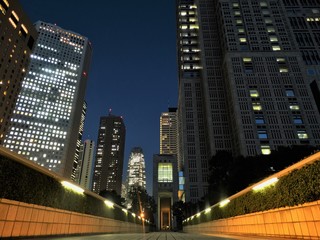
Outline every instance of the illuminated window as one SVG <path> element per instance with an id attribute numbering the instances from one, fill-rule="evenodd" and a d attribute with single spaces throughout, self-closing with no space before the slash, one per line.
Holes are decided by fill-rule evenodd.
<path id="1" fill-rule="evenodd" d="M 286 92 L 286 96 L 289 97 L 294 97 L 295 95 L 293 90 L 291 89 L 287 89 Z"/>
<path id="2" fill-rule="evenodd" d="M 294 120 L 294 124 L 303 124 L 302 118 L 297 116 L 295 118 L 294 116 L 293 122 Z"/>
<path id="3" fill-rule="evenodd" d="M 279 67 L 279 72 L 282 73 L 287 73 L 288 72 L 288 68 L 286 67 Z"/>
<path id="4" fill-rule="evenodd" d="M 9 4 L 7 0 L 0 0 L 0 10 L 5 16 L 7 9 L 8 11 L 9 5 Z"/>
<path id="5" fill-rule="evenodd" d="M 259 129 L 258 134 L 259 139 L 267 139 L 268 138 L 267 131 L 265 130 L 260 130 Z"/>
<path id="6" fill-rule="evenodd" d="M 236 19 L 236 24 L 242 24 L 244 22 L 242 20 L 238 19 L 237 21 Z"/>
<path id="7" fill-rule="evenodd" d="M 278 42 L 278 38 L 275 36 L 270 36 L 270 41 L 273 42 Z"/>
<path id="8" fill-rule="evenodd" d="M 170 163 L 159 163 L 158 166 L 158 182 L 173 182 L 173 173 L 172 164 Z"/>
<path id="9" fill-rule="evenodd" d="M 267 27 L 268 34 L 269 33 L 274 33 L 275 32 L 275 28 L 273 27 Z"/>
<path id="10" fill-rule="evenodd" d="M 297 131 L 298 137 L 300 139 L 308 139 L 308 136 L 305 130 L 299 130 L 301 131 Z"/>
<path id="11" fill-rule="evenodd" d="M 300 108 L 298 104 L 299 103 L 290 103 L 290 109 L 293 110 L 300 110 Z"/>
<path id="12" fill-rule="evenodd" d="M 239 8 L 239 3 L 233 3 L 232 6 L 233 4 L 233 8 Z"/>
<path id="13" fill-rule="evenodd" d="M 239 28 L 238 31 L 240 33 L 244 33 L 245 32 L 243 28 Z"/>
<path id="14" fill-rule="evenodd" d="M 272 50 L 275 51 L 280 51 L 281 50 L 280 46 L 272 46 Z"/>
<path id="15" fill-rule="evenodd" d="M 240 11 L 235 11 L 234 14 L 236 16 L 240 16 L 241 15 Z"/>
<path id="16" fill-rule="evenodd" d="M 254 89 L 249 90 L 250 93 L 250 97 L 256 98 L 259 97 L 259 92 L 256 90 Z"/>
<path id="17" fill-rule="evenodd" d="M 267 2 L 260 2 L 260 6 L 263 7 L 267 7 L 267 5 L 268 7 Z"/>
<path id="18" fill-rule="evenodd" d="M 268 18 L 266 18 L 265 21 L 266 24 L 272 24 L 273 23 L 272 19 Z"/>
<path id="19" fill-rule="evenodd" d="M 265 121 L 263 116 L 256 116 L 255 119 L 256 124 L 265 124 Z"/>
<path id="20" fill-rule="evenodd" d="M 254 111 L 261 111 L 262 109 L 262 108 L 261 104 L 257 102 L 253 102 L 252 105 Z"/>
<path id="21" fill-rule="evenodd" d="M 262 145 L 261 147 L 261 151 L 263 155 L 270 155 L 271 153 L 271 151 L 270 146 L 266 145 Z"/>

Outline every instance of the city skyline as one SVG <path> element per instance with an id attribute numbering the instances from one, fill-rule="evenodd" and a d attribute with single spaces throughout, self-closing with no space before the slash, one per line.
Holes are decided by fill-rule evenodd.
<path id="1" fill-rule="evenodd" d="M 114 114 L 123 116 L 127 129 L 127 135 L 124 166 L 127 166 L 131 147 L 140 146 L 144 149 L 147 172 L 147 187 L 148 193 L 152 194 L 152 158 L 153 154 L 159 153 L 159 115 L 170 106 L 176 106 L 177 98 L 177 75 L 175 31 L 175 7 L 173 1 L 161 1 L 155 10 L 152 2 L 144 0 L 137 3 L 129 2 L 124 5 L 119 2 L 102 3 L 92 11 L 87 11 L 86 5 L 82 5 L 75 1 L 63 2 L 64 10 L 61 12 L 61 5 L 56 2 L 45 2 L 38 0 L 32 2 L 20 0 L 24 10 L 33 22 L 40 20 L 56 24 L 62 28 L 71 30 L 88 37 L 92 44 L 93 53 L 86 93 L 86 100 L 88 104 L 86 121 L 84 128 L 83 140 L 88 139 L 96 140 L 100 116 L 107 114 L 110 107 Z M 123 171 L 123 177 L 126 178 L 126 171 Z M 125 72 L 121 69 L 125 65 Z M 104 14 L 107 9 L 108 14 Z M 80 15 L 85 12 L 85 16 Z"/>

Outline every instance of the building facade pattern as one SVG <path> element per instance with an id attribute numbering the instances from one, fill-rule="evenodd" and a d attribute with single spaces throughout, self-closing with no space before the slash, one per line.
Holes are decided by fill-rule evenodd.
<path id="1" fill-rule="evenodd" d="M 121 195 L 122 176 L 123 170 L 124 151 L 125 143 L 125 137 L 126 131 L 124 123 L 122 117 L 109 114 L 109 116 L 105 116 L 100 118 L 100 125 L 98 133 L 98 137 L 96 151 L 95 165 L 93 183 L 92 190 L 98 194 L 104 190 L 111 191 L 115 190 L 118 195 Z"/>
<path id="2" fill-rule="evenodd" d="M 4 143 L 5 147 L 20 154 L 44 167 L 56 172 L 65 177 L 70 178 L 72 170 L 84 98 L 89 66 L 91 57 L 91 47 L 87 38 L 73 32 L 65 30 L 55 25 L 38 21 L 35 25 L 39 35 L 32 54 L 30 64 L 19 95 L 12 120 L 12 125 Z"/>
<path id="3" fill-rule="evenodd" d="M 160 154 L 177 154 L 177 109 L 175 108 L 170 108 L 169 107 L 168 112 L 163 112 L 160 117 Z"/>
<path id="4" fill-rule="evenodd" d="M 0 144 L 2 144 L 5 137 L 9 130 L 10 124 L 14 109 L 22 84 L 22 82 L 29 64 L 30 56 L 32 50 L 34 46 L 34 43 L 38 35 L 36 30 L 29 19 L 23 11 L 21 6 L 17 0 L 2 0 L 0 3 L 0 99 Z"/>
<path id="5" fill-rule="evenodd" d="M 313 3 L 314 9 L 308 8 L 309 15 L 298 19 L 301 23 L 300 30 L 302 25 L 312 29 L 311 25 L 317 25 L 316 15 L 320 5 L 314 1 L 274 1 L 254 0 L 250 1 L 238 0 L 231 1 L 223 0 L 216 1 L 200 0 L 177 0 L 178 36 L 179 89 L 179 156 L 186 180 L 186 201 L 196 201 L 206 193 L 208 161 L 217 151 L 222 150 L 230 151 L 235 155 L 251 156 L 261 154 L 269 154 L 279 146 L 304 145 L 320 145 L 320 139 L 319 114 L 310 88 L 305 65 L 306 58 L 301 52 L 291 27 L 294 20 L 290 19 L 288 11 L 288 2 L 296 2 L 300 9 L 304 7 L 304 2 Z M 195 52 L 199 53 L 196 59 L 191 55 Z"/>

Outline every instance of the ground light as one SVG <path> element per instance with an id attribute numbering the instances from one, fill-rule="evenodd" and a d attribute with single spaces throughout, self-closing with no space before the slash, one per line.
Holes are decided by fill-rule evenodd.
<path id="1" fill-rule="evenodd" d="M 122 211 L 126 213 L 127 215 L 128 211 L 128 210 L 123 208 Z"/>
<path id="2" fill-rule="evenodd" d="M 211 213 L 211 208 L 207 208 L 206 210 L 205 208 L 205 214 L 209 213 L 210 211 Z"/>
<path id="3" fill-rule="evenodd" d="M 78 193 L 82 193 L 81 194 L 84 192 L 84 188 L 83 190 L 82 188 L 71 183 L 67 181 L 62 181 L 61 183 L 65 188 L 69 189 Z"/>
<path id="4" fill-rule="evenodd" d="M 227 205 L 230 201 L 229 199 L 226 199 L 224 200 L 219 203 L 219 207 L 223 207 Z"/>
<path id="5" fill-rule="evenodd" d="M 106 200 L 104 202 L 109 208 L 113 208 L 114 204 L 115 203 L 110 202 L 112 201 Z"/>
<path id="6" fill-rule="evenodd" d="M 279 180 L 277 177 L 273 177 L 275 178 L 272 178 L 252 188 L 254 191 L 258 191 L 263 189 L 275 183 Z"/>

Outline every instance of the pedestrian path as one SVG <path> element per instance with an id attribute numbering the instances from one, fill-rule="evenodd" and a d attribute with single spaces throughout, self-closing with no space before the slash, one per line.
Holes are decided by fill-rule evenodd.
<path id="1" fill-rule="evenodd" d="M 154 232 L 150 233 L 146 233 L 114 234 L 87 235 L 83 236 L 54 237 L 38 238 L 37 239 L 65 240 L 271 240 L 275 240 L 275 238 L 259 237 L 255 236 L 254 237 L 242 236 L 212 235 L 204 235 L 192 234 L 176 232 Z M 276 239 L 280 240 L 280 238 L 276 238 Z"/>

